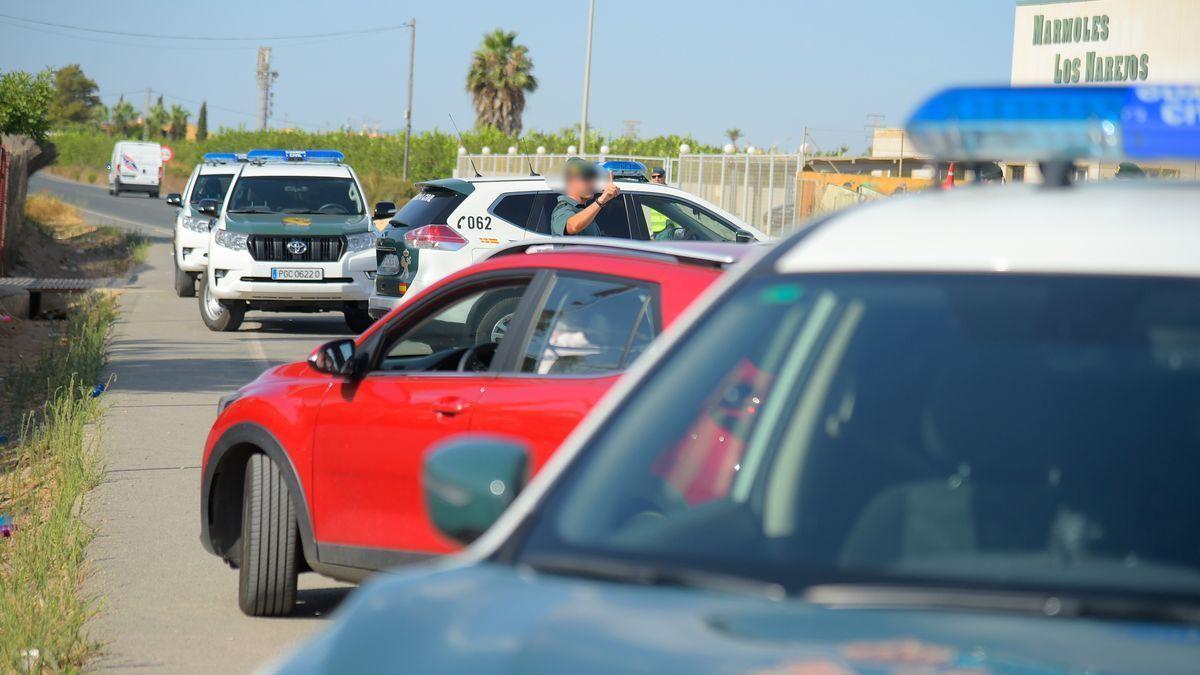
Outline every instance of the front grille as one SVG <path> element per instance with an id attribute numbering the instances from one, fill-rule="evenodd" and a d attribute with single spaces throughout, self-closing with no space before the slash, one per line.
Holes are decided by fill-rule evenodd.
<path id="1" fill-rule="evenodd" d="M 248 250 L 253 258 L 258 261 L 283 262 L 335 262 L 340 259 L 346 248 L 346 242 L 344 236 L 249 235 L 247 243 Z M 301 242 L 305 247 L 302 253 L 297 254 L 290 251 L 288 246 L 293 242 Z"/>

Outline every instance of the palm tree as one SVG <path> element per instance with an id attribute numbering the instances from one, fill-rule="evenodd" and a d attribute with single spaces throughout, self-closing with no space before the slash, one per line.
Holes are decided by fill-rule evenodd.
<path id="1" fill-rule="evenodd" d="M 735 128 L 726 129 L 725 134 L 726 136 L 735 147 L 739 139 L 743 137 L 743 133 L 740 129 L 735 127 Z"/>
<path id="2" fill-rule="evenodd" d="M 187 131 L 187 125 L 190 114 L 186 109 L 177 104 L 173 104 L 170 109 L 168 114 L 169 120 L 169 138 L 174 141 L 180 140 L 186 137 Z"/>
<path id="3" fill-rule="evenodd" d="M 110 122 L 110 128 L 113 134 L 122 137 L 128 137 L 132 135 L 138 127 L 137 119 L 137 113 L 131 104 L 127 101 L 122 96 L 111 109 L 109 118 Z"/>
<path id="4" fill-rule="evenodd" d="M 471 93 L 476 113 L 476 126 L 492 125 L 511 136 L 519 135 L 522 129 L 522 119 L 526 94 L 537 90 L 537 79 L 532 75 L 533 63 L 529 56 L 527 47 L 514 43 L 517 33 L 497 29 L 485 35 L 481 47 L 474 52 L 467 77 L 466 90 Z"/>

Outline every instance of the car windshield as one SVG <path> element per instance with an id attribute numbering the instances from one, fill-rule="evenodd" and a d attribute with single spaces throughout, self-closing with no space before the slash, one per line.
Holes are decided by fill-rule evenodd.
<path id="1" fill-rule="evenodd" d="M 550 557 L 615 561 L 728 575 L 769 582 L 795 593 L 829 583 L 939 584 L 956 587 L 1200 598 L 1200 498 L 1200 282 L 1189 280 L 1023 276 L 777 275 L 743 282 L 639 384 L 552 488 L 519 555 L 531 566 Z"/>
<path id="2" fill-rule="evenodd" d="M 223 201 L 233 177 L 233 174 L 200 174 L 197 178 L 189 199 L 190 205 L 198 205 L 201 200 L 215 200 L 219 202 Z"/>
<path id="3" fill-rule="evenodd" d="M 360 215 L 364 213 L 364 204 L 354 180 L 339 177 L 287 176 L 256 176 L 239 178 L 234 185 L 228 208 L 229 213 L 272 213 L 346 215 Z"/>

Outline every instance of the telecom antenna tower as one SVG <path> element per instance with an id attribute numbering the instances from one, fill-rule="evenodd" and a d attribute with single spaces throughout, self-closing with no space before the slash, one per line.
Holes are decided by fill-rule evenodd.
<path id="1" fill-rule="evenodd" d="M 258 102 L 258 128 L 264 131 L 268 129 L 268 123 L 272 113 L 273 105 L 273 95 L 271 90 L 274 81 L 278 76 L 278 71 L 272 71 L 270 65 L 271 47 L 259 47 L 257 53 L 257 60 L 256 77 L 259 91 Z"/>

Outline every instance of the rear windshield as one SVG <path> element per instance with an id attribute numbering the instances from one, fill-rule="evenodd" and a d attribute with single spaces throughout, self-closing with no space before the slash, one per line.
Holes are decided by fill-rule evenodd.
<path id="1" fill-rule="evenodd" d="M 282 213 L 336 215 L 360 215 L 364 213 L 364 206 L 355 181 L 349 178 L 302 176 L 260 176 L 239 178 L 233 189 L 228 209 L 229 213 Z"/>
<path id="2" fill-rule="evenodd" d="M 453 191 L 438 188 L 426 187 L 402 207 L 389 223 L 394 227 L 420 227 L 431 224 L 446 224 L 451 213 L 465 200 L 465 196 Z"/>
<path id="3" fill-rule="evenodd" d="M 189 199 L 190 204 L 198 205 L 201 200 L 211 199 L 219 202 L 223 201 L 233 177 L 233 174 L 210 174 L 198 176 Z"/>

